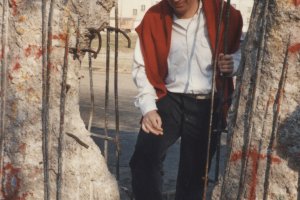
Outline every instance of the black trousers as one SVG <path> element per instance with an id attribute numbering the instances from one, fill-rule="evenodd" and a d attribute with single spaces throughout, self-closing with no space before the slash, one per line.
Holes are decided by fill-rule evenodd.
<path id="1" fill-rule="evenodd" d="M 164 135 L 158 136 L 146 133 L 142 130 L 140 130 L 137 140 L 134 153 L 130 161 L 130 165 L 132 176 L 132 184 L 133 190 L 136 200 L 162 200 L 162 178 L 163 162 L 165 158 L 167 150 L 171 145 L 175 143 L 178 138 L 181 137 L 180 155 L 180 159 L 177 179 L 176 194 L 176 200 L 201 200 L 203 193 L 207 150 L 210 108 L 210 99 L 199 100 L 179 94 L 173 93 L 169 93 L 157 102 L 158 112 L 161 116 Z M 216 149 L 216 136 L 212 133 L 211 144 L 211 158 Z M 213 127 L 216 125 L 216 118 L 214 117 Z"/>

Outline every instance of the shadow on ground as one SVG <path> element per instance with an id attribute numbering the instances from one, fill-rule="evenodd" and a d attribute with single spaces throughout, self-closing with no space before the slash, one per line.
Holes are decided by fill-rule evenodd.
<path id="1" fill-rule="evenodd" d="M 121 195 L 121 200 L 130 200 L 132 195 L 131 182 L 131 175 L 129 165 L 129 161 L 133 152 L 137 137 L 137 133 L 121 131 L 120 134 L 120 141 L 121 149 L 119 169 L 119 183 Z M 174 196 L 179 158 L 180 141 L 179 139 L 168 151 L 167 157 L 164 163 L 164 194 L 165 192 L 164 199 L 167 200 L 173 200 Z M 110 171 L 116 176 L 116 147 L 113 142 L 109 142 L 108 149 L 108 166 Z M 225 145 L 222 145 L 221 150 L 221 164 L 220 162 L 221 174 L 225 173 L 224 172 L 224 165 Z M 93 139 L 100 149 L 103 154 L 104 151 L 104 140 L 97 137 L 92 137 Z M 92 127 L 91 133 L 104 135 L 104 129 L 102 128 Z M 212 168 L 209 175 L 209 180 L 214 180 L 214 169 L 216 165 L 215 159 L 213 159 Z M 109 136 L 114 138 L 115 134 L 115 130 L 108 130 Z M 209 192 L 208 197 L 210 197 L 210 194 L 215 184 L 210 183 L 209 188 Z M 223 135 L 222 141 L 225 141 L 227 135 Z"/>

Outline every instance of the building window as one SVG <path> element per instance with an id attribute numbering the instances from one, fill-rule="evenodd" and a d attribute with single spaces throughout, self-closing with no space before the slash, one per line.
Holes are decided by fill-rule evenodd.
<path id="1" fill-rule="evenodd" d="M 133 9 L 133 15 L 136 16 L 137 14 L 137 9 Z"/>
<path id="2" fill-rule="evenodd" d="M 146 7 L 145 5 L 141 5 L 141 11 L 145 11 Z"/>

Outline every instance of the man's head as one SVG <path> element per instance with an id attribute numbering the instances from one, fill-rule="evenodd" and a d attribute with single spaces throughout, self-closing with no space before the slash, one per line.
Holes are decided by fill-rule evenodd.
<path id="1" fill-rule="evenodd" d="M 200 0 L 168 0 L 168 1 L 170 5 L 173 9 L 175 13 L 175 15 L 179 18 L 189 18 L 193 16 L 196 12 L 198 8 Z"/>

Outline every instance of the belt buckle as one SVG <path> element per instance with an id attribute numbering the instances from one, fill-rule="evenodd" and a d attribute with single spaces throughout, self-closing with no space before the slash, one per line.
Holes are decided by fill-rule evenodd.
<path id="1" fill-rule="evenodd" d="M 197 94 L 199 95 L 195 95 L 195 99 L 198 100 L 203 100 L 210 99 L 210 94 Z"/>

